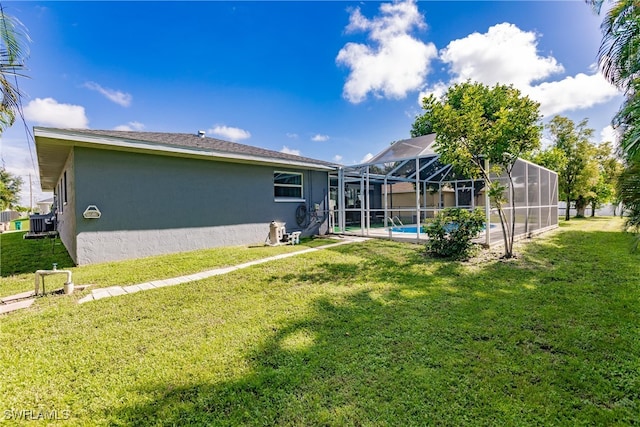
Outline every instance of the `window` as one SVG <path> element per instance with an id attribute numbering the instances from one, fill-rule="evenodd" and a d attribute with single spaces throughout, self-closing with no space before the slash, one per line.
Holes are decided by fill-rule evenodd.
<path id="1" fill-rule="evenodd" d="M 274 174 L 274 197 L 277 199 L 292 199 L 299 200 L 303 198 L 303 178 L 302 173 L 288 172 L 276 171 Z"/>
<path id="2" fill-rule="evenodd" d="M 65 205 L 68 201 L 67 194 L 67 173 L 65 170 L 63 179 L 64 181 L 64 203 Z"/>
<path id="3" fill-rule="evenodd" d="M 62 182 L 59 182 L 57 188 L 57 195 L 58 211 L 59 213 L 63 213 L 62 193 L 61 194 Z"/>

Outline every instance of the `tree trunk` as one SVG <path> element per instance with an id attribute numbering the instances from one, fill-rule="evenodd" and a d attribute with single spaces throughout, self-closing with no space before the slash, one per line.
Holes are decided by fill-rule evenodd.
<path id="1" fill-rule="evenodd" d="M 565 217 L 565 221 L 569 221 L 570 219 L 570 211 L 571 201 L 569 196 L 567 196 L 566 203 Z"/>
<path id="2" fill-rule="evenodd" d="M 583 197 L 581 196 L 577 198 L 575 204 L 576 206 L 576 217 L 584 217 L 587 204 L 587 200 Z"/>
<path id="3" fill-rule="evenodd" d="M 592 201 L 591 206 L 591 216 L 592 218 L 595 217 L 596 203 L 595 201 Z"/>

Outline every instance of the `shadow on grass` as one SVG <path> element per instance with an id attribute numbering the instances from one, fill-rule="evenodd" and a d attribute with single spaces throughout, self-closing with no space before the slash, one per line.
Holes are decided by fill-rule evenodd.
<path id="1" fill-rule="evenodd" d="M 613 288 L 604 283 L 638 273 L 637 258 L 623 257 L 615 271 L 606 267 L 610 257 L 621 256 L 622 252 L 602 254 L 589 246 L 567 253 L 579 241 L 621 246 L 619 238 L 608 233 L 583 233 L 570 231 L 539 245 L 530 245 L 519 262 L 507 263 L 493 261 L 470 271 L 464 264 L 425 260 L 418 250 L 392 251 L 393 243 L 332 248 L 345 262 L 314 264 L 307 271 L 268 278 L 290 288 L 302 285 L 330 286 L 343 292 L 318 297 L 307 315 L 276 325 L 264 342 L 244 356 L 251 372 L 234 380 L 176 386 L 152 382 L 138 391 L 151 403 L 113 408 L 106 414 L 114 425 L 329 425 L 591 424 L 631 423 L 640 421 L 638 410 L 640 400 L 636 330 L 622 330 L 619 325 L 638 324 L 638 290 L 630 300 L 631 285 L 615 283 Z M 588 263 L 600 266 L 598 282 L 586 282 Z"/>

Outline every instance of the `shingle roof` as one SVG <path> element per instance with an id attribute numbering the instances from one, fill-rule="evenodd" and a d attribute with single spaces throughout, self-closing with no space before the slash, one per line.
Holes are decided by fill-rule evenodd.
<path id="1" fill-rule="evenodd" d="M 289 160 L 296 162 L 302 162 L 324 166 L 335 167 L 340 166 L 335 163 L 299 156 L 228 141 L 207 137 L 201 137 L 195 134 L 175 133 L 145 132 L 108 130 L 74 129 L 51 129 L 54 130 L 73 133 L 77 135 L 84 135 L 96 137 L 101 137 L 114 138 L 132 141 L 138 141 L 157 144 L 166 146 L 181 147 L 201 150 L 207 152 L 220 152 L 233 154 L 254 156 L 267 159 Z"/>

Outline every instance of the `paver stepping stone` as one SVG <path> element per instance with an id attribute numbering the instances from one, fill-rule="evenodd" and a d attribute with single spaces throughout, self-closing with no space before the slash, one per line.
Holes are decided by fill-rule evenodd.
<path id="1" fill-rule="evenodd" d="M 10 313 L 11 312 L 29 307 L 34 303 L 35 299 L 27 299 L 29 300 L 24 300 L 7 304 L 1 304 L 0 307 L 0 314 Z"/>
<path id="2" fill-rule="evenodd" d="M 8 303 L 19 300 L 33 297 L 35 295 L 35 291 L 26 291 L 28 292 L 24 292 L 10 296 L 1 299 L 2 303 Z"/>

